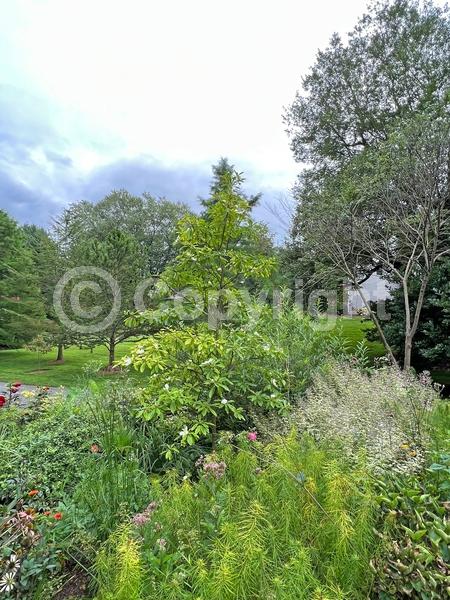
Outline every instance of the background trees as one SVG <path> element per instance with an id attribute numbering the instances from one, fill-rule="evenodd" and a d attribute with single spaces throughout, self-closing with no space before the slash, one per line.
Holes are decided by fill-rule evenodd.
<path id="1" fill-rule="evenodd" d="M 26 246 L 24 237 L 17 224 L 5 212 L 0 210 L 0 347 L 16 348 L 31 340 L 43 327 L 45 315 L 43 299 L 39 287 L 39 282 L 33 267 L 32 255 Z"/>
<path id="2" fill-rule="evenodd" d="M 292 250 L 297 249 L 298 260 L 313 266 L 313 275 L 316 279 L 326 273 L 344 278 L 359 291 L 392 358 L 393 354 L 380 322 L 364 296 L 361 285 L 375 271 L 402 287 L 404 303 L 404 343 L 403 362 L 406 369 L 410 366 L 413 340 L 419 324 L 421 309 L 433 268 L 448 253 L 449 241 L 450 155 L 448 110 L 450 27 L 447 9 L 441 9 L 428 2 L 393 0 L 375 4 L 349 35 L 347 45 L 334 35 L 327 50 L 319 53 L 316 63 L 303 81 L 304 94 L 299 94 L 286 114 L 294 156 L 310 165 L 300 176 L 295 192 L 298 202 L 292 233 Z M 413 277 L 421 282 L 419 294 L 414 305 L 410 301 L 410 281 Z"/>
<path id="3" fill-rule="evenodd" d="M 107 317 L 114 304 L 114 294 L 109 284 L 100 276 L 93 275 L 92 282 L 99 286 L 96 292 L 85 290 L 80 297 L 82 302 L 84 316 L 78 322 L 69 304 L 69 296 L 74 286 L 79 285 L 85 276 L 75 277 L 61 299 L 72 318 L 81 325 L 81 333 L 76 336 L 78 343 L 90 346 L 102 344 L 108 348 L 110 368 L 114 363 L 116 345 L 132 336 L 139 335 L 143 330 L 142 326 L 128 327 L 127 318 L 134 309 L 134 296 L 139 284 L 148 278 L 161 272 L 175 255 L 176 224 L 180 218 L 188 213 L 187 207 L 164 199 L 157 200 L 150 195 L 134 196 L 124 190 L 113 192 L 96 204 L 84 201 L 72 205 L 64 211 L 55 224 L 54 231 L 55 239 L 66 269 L 83 266 L 95 267 L 109 273 L 117 283 L 120 290 L 120 310 L 102 331 L 94 331 L 96 324 Z M 91 322 L 94 327 L 89 333 L 85 329 Z"/>

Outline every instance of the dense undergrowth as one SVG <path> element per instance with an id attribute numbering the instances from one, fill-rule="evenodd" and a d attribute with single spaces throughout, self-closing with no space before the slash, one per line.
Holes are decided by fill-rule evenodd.
<path id="1" fill-rule="evenodd" d="M 427 375 L 417 376 L 382 362 L 372 366 L 364 343 L 349 357 L 343 337 L 329 333 L 321 315 L 306 318 L 283 294 L 278 304 L 257 300 L 276 262 L 263 252 L 263 231 L 251 221 L 249 203 L 238 194 L 240 177 L 229 173 L 203 216 L 187 216 L 179 224 L 179 256 L 160 278 L 149 310 L 130 317 L 130 322 L 145 322 L 158 331 L 134 344 L 114 382 L 87 382 L 69 396 L 36 398 L 27 411 L 3 401 L 0 411 L 0 591 L 8 599 L 46 600 L 72 597 L 102 600 L 292 600 L 296 599 L 349 600 L 411 598 L 429 600 L 446 597 L 449 584 L 449 410 Z M 195 307 L 190 294 L 181 294 L 182 313 L 166 299 L 182 287 L 199 290 Z M 143 377 L 130 379 L 131 367 Z M 237 288 L 238 281 L 248 282 L 244 291 Z"/>

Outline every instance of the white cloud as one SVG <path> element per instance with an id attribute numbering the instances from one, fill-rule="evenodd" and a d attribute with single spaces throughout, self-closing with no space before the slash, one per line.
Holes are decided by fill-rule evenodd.
<path id="1" fill-rule="evenodd" d="M 216 0 L 115 0 L 79 0 L 75 2 L 56 0 L 18 0 L 4 5 L 0 29 L 5 64 L 0 64 L 0 80 L 39 96 L 56 108 L 51 115 L 53 128 L 65 139 L 74 163 L 84 170 L 104 165 L 110 160 L 149 154 L 168 165 L 214 162 L 222 154 L 260 174 L 262 185 L 288 188 L 298 170 L 292 158 L 281 117 L 284 106 L 291 102 L 300 84 L 300 77 L 312 62 L 318 46 L 324 46 L 334 30 L 348 31 L 365 7 L 365 0 L 318 0 L 314 3 L 296 0 L 230 0 L 226 3 Z"/>

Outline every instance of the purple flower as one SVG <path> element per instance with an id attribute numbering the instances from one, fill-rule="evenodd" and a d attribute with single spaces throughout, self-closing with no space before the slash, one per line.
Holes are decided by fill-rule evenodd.
<path id="1" fill-rule="evenodd" d="M 206 475 L 210 475 L 217 479 L 222 479 L 226 469 L 226 464 L 224 461 L 218 462 L 211 461 L 213 462 L 203 463 L 203 470 Z"/>
<path id="2" fill-rule="evenodd" d="M 140 527 L 144 526 L 150 519 L 149 515 L 145 513 L 136 513 L 133 518 L 133 522 L 135 526 Z"/>
<path id="3" fill-rule="evenodd" d="M 158 507 L 158 502 L 152 501 L 142 513 L 137 513 L 133 518 L 133 523 L 137 526 L 143 526 L 150 521 L 152 515 Z"/>
<path id="4" fill-rule="evenodd" d="M 252 442 L 256 441 L 258 436 L 257 432 L 253 431 L 254 432 L 249 432 L 247 435 L 247 439 Z"/>

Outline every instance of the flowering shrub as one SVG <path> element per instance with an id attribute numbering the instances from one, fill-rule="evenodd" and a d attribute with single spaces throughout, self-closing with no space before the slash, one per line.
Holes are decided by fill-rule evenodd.
<path id="1" fill-rule="evenodd" d="M 28 593 L 41 581 L 61 569 L 61 556 L 59 551 L 52 546 L 46 536 L 48 531 L 53 525 L 47 523 L 45 515 L 36 511 L 35 509 L 20 502 L 0 523 L 0 544 L 3 551 L 0 555 L 0 592 L 4 594 L 9 598 L 26 598 Z"/>
<path id="2" fill-rule="evenodd" d="M 287 406 L 284 395 L 285 372 L 279 368 L 278 357 L 283 352 L 259 332 L 225 327 L 216 332 L 210 330 L 205 326 L 163 331 L 142 342 L 132 351 L 130 361 L 137 370 L 147 370 L 150 375 L 145 389 L 141 395 L 138 413 L 143 420 L 164 420 L 177 418 L 181 426 L 179 437 L 181 445 L 192 445 L 203 437 L 211 436 L 214 445 L 217 431 L 221 429 L 233 429 L 238 421 L 244 421 L 249 406 L 281 410 Z M 167 451 L 168 455 L 178 450 L 174 444 Z"/>
<path id="3" fill-rule="evenodd" d="M 327 370 L 314 378 L 313 385 L 294 413 L 293 422 L 319 439 L 331 441 L 349 457 L 363 453 L 372 469 L 387 468 L 399 471 L 416 471 L 423 462 L 423 451 L 429 436 L 429 418 L 439 396 L 426 377 L 419 381 L 415 376 L 390 367 L 374 370 L 369 374 L 344 363 L 331 363 Z"/>

